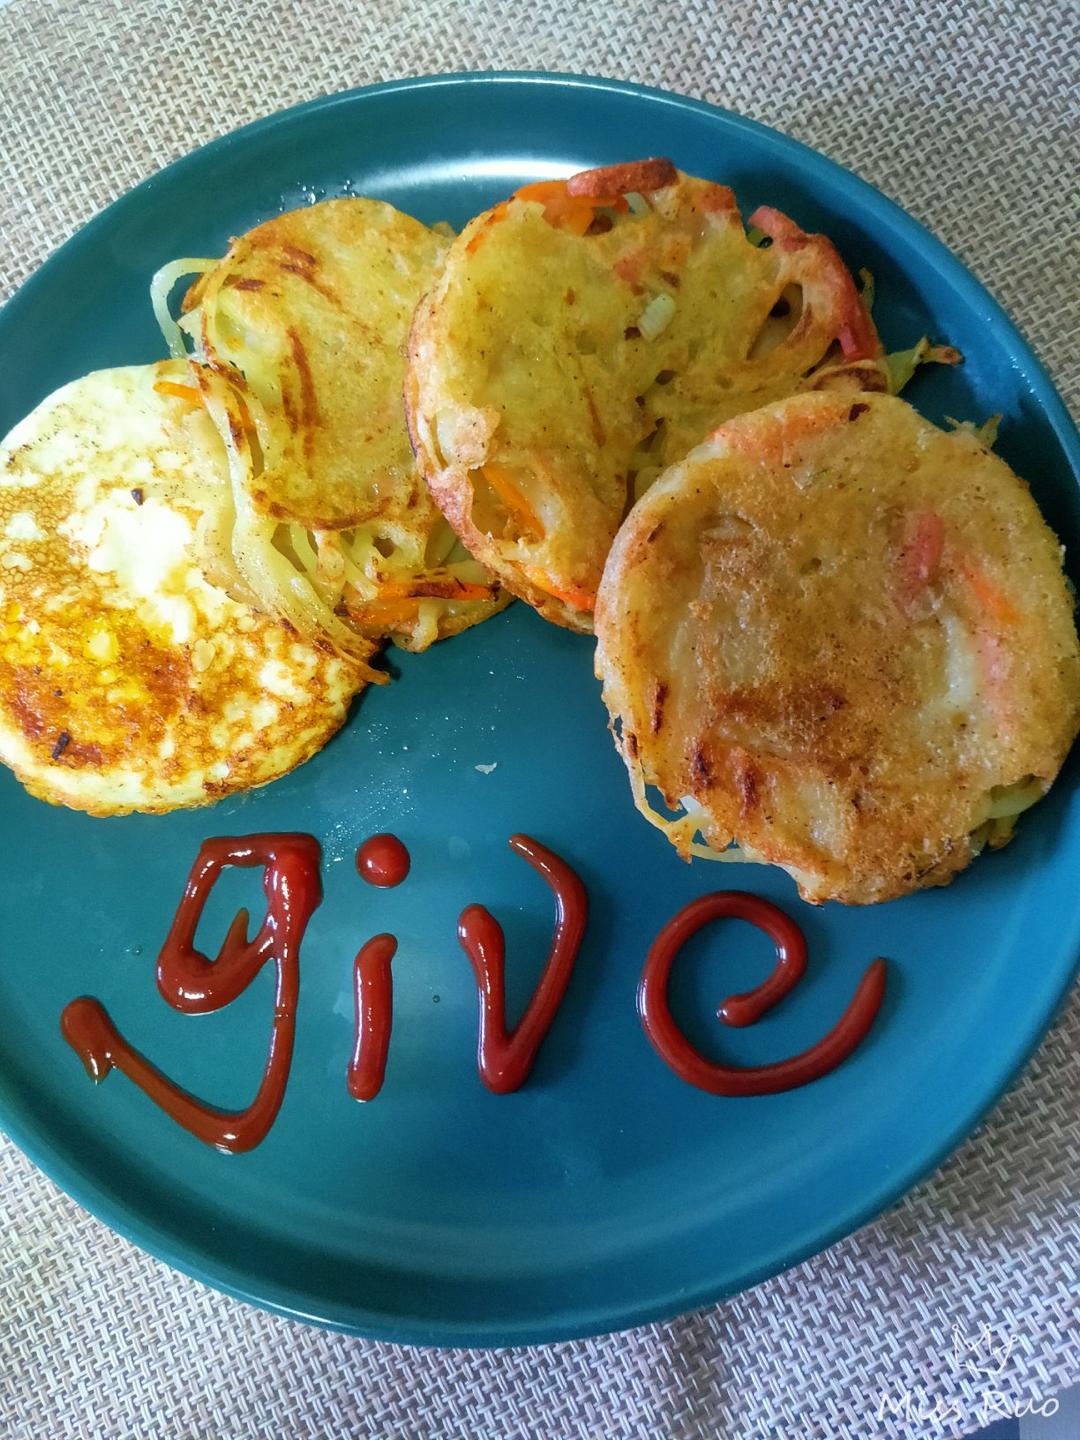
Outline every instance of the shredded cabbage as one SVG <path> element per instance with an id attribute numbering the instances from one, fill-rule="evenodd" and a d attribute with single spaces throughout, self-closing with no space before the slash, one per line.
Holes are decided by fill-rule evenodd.
<path id="1" fill-rule="evenodd" d="M 989 796 L 989 807 L 984 818 L 990 820 L 994 820 L 1017 816 L 1032 806 L 1046 794 L 1047 787 L 1039 778 L 1028 777 L 1009 786 L 996 786 L 991 789 Z"/>
<path id="2" fill-rule="evenodd" d="M 677 306 L 673 297 L 665 292 L 654 296 L 646 306 L 637 323 L 642 336 L 649 341 L 656 339 L 670 324 L 676 314 Z"/>
<path id="3" fill-rule="evenodd" d="M 992 849 L 1000 849 L 1013 838 L 1016 816 L 1011 816 L 986 821 L 970 834 L 969 841 L 973 856 L 977 858 L 987 846 Z"/>
<path id="4" fill-rule="evenodd" d="M 973 853 L 977 855 L 987 846 L 993 849 L 1001 848 L 1011 839 L 1018 816 L 1038 802 L 1046 794 L 1048 786 L 1037 777 L 1030 776 L 1011 785 L 992 787 L 987 798 L 985 817 L 969 837 Z"/>
<path id="5" fill-rule="evenodd" d="M 925 335 L 912 349 L 887 354 L 884 358 L 891 394 L 898 395 L 911 379 L 920 365 L 932 363 L 951 365 L 960 363 L 962 359 L 960 352 L 953 347 L 933 345 Z"/>
<path id="6" fill-rule="evenodd" d="M 976 426 L 972 421 L 959 421 L 951 417 L 945 417 L 954 431 L 965 431 L 969 433 L 981 444 L 987 449 L 992 449 L 996 442 L 1003 415 L 998 413 L 988 417 L 981 425 Z"/>

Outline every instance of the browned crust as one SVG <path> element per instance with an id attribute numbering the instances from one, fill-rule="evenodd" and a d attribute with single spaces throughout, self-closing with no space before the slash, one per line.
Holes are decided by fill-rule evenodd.
<path id="1" fill-rule="evenodd" d="M 966 436 L 941 434 L 894 396 L 806 394 L 745 414 L 719 428 L 713 445 L 641 500 L 618 534 L 597 600 L 597 667 L 613 727 L 638 738 L 635 772 L 668 796 L 691 796 L 705 811 L 711 844 L 737 842 L 794 874 L 805 900 L 871 904 L 949 882 L 974 857 L 970 836 L 982 823 L 993 787 L 1053 781 L 1080 725 L 1080 645 L 1055 541 L 1020 480 Z M 925 509 L 940 518 L 943 550 L 924 582 L 931 589 L 922 608 L 907 613 L 895 598 L 896 577 L 904 575 L 907 520 Z M 733 514 L 744 518 L 738 533 L 714 523 Z M 662 727 L 655 723 L 657 694 L 665 691 Z"/>
<path id="2" fill-rule="evenodd" d="M 76 810 L 97 818 L 137 814 L 160 815 L 182 810 L 205 808 L 228 796 L 262 788 L 298 768 L 325 747 L 346 722 L 351 706 L 347 704 L 342 707 L 340 716 L 329 722 L 322 731 L 296 750 L 290 758 L 290 763 L 273 774 L 253 782 L 248 778 L 235 781 L 204 781 L 202 795 L 181 800 L 165 797 L 158 802 L 130 805 L 105 804 L 79 797 L 78 801 L 60 789 L 50 787 L 47 774 L 38 769 L 30 769 L 6 758 L 3 762 L 32 796 L 56 807 Z"/>
<path id="3" fill-rule="evenodd" d="M 599 537 L 585 568 L 586 546 L 577 540 L 572 565 L 563 552 L 543 567 L 551 572 L 550 589 L 540 576 L 541 565 L 528 566 L 527 547 L 492 536 L 480 528 L 473 517 L 475 468 L 483 462 L 433 454 L 421 436 L 432 433 L 439 400 L 424 375 L 425 363 L 446 340 L 439 328 L 438 312 L 456 263 L 467 268 L 479 233 L 497 233 L 499 223 L 513 215 L 512 202 L 505 202 L 473 220 L 452 248 L 443 278 L 417 307 L 410 330 L 405 395 L 408 429 L 417 463 L 435 501 L 469 552 L 498 576 L 505 587 L 555 623 L 586 634 L 592 627 L 590 613 L 567 602 L 596 592 L 610 540 L 625 512 L 625 478 L 608 534 Z M 819 366 L 831 340 L 839 338 L 847 353 L 880 355 L 880 345 L 850 277 L 833 247 L 823 236 L 809 236 L 777 211 L 760 215 L 780 238 L 778 288 L 810 278 L 814 304 L 807 304 L 786 353 L 797 354 L 816 324 L 825 335 L 813 358 Z M 727 187 L 682 176 L 667 159 L 654 158 L 582 172 L 567 182 L 568 193 L 586 198 L 681 184 L 687 191 L 665 195 L 655 203 L 665 222 L 675 215 L 707 227 L 734 227 L 743 235 L 735 197 Z M 585 384 L 578 392 L 589 421 L 592 440 L 603 450 L 611 435 L 590 389 Z M 613 249 L 612 271 L 634 289 L 633 277 L 627 271 L 638 257 L 624 245 Z M 665 257 L 658 274 L 674 290 L 677 271 Z M 593 471 L 582 475 L 580 490 L 593 503 Z M 555 496 L 559 515 L 573 503 L 573 494 Z M 686 238 L 685 223 L 672 226 L 672 239 Z M 801 362 L 791 388 L 800 388 L 806 372 Z M 580 244 L 595 246 L 604 242 L 585 235 Z M 632 324 L 625 332 L 626 340 L 639 333 Z M 498 464 L 497 449 L 485 458 Z M 592 521 L 577 534 L 592 533 Z M 840 336 L 829 327 L 836 318 Z"/>

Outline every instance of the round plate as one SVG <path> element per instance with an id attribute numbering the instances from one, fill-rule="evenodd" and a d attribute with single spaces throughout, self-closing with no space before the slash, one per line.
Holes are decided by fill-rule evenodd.
<path id="1" fill-rule="evenodd" d="M 363 697 L 344 732 L 307 766 L 268 788 L 200 812 L 98 821 L 32 801 L 5 771 L 0 798 L 9 847 L 3 875 L 5 962 L 0 979 L 0 1120 L 19 1145 L 82 1204 L 153 1253 L 218 1288 L 293 1316 L 384 1338 L 424 1343 L 509 1344 L 595 1333 L 689 1310 L 772 1275 L 866 1221 L 959 1143 L 1039 1040 L 1067 986 L 1080 944 L 1080 820 L 1074 764 L 1005 852 L 979 860 L 954 886 L 872 909 L 809 908 L 778 870 L 687 865 L 636 815 L 593 677 L 591 641 L 551 627 L 522 605 L 419 658 L 394 652 L 397 683 Z M 874 272 L 879 326 L 890 349 L 930 334 L 961 347 L 966 364 L 919 375 L 909 397 L 930 418 L 1004 416 L 999 451 L 1030 482 L 1048 520 L 1070 546 L 1080 533 L 1078 441 L 1042 369 L 1001 310 L 934 238 L 864 183 L 787 138 L 699 103 L 622 84 L 559 76 L 477 76 L 420 79 L 328 98 L 254 124 L 167 168 L 111 207 L 59 251 L 0 314 L 0 434 L 55 386 L 95 367 L 147 361 L 163 354 L 146 295 L 151 272 L 173 257 L 222 254 L 230 237 L 279 211 L 343 192 L 376 195 L 427 221 L 460 223 L 526 181 L 644 154 L 669 154 L 685 170 L 732 183 L 746 213 L 766 200 L 835 240 L 849 264 Z M 177 1080 L 224 1107 L 245 1105 L 262 1070 L 273 994 L 269 969 L 234 1006 L 198 1019 L 171 1011 L 154 988 L 154 958 L 203 837 L 282 829 L 314 832 L 324 846 L 325 899 L 305 939 L 296 1057 L 283 1109 L 267 1140 L 248 1156 L 222 1156 L 180 1131 L 119 1073 L 96 1089 L 58 1033 L 62 1005 L 80 992 L 100 996 L 123 1032 Z M 744 924 L 712 926 L 683 955 L 673 983 L 675 1010 L 698 1043 L 741 1064 L 797 1052 L 833 1024 L 874 954 L 892 961 L 886 1005 L 867 1043 L 833 1075 L 792 1093 L 753 1099 L 715 1099 L 680 1082 L 650 1048 L 635 1016 L 635 989 L 646 948 L 661 923 L 690 898 L 731 883 L 778 901 L 805 927 L 812 958 L 802 987 L 758 1026 L 723 1032 L 713 1016 L 718 997 L 759 981 L 772 961 L 765 938 Z M 592 897 L 591 923 L 569 991 L 526 1087 L 509 1097 L 488 1094 L 475 1071 L 477 993 L 454 927 L 467 902 L 486 903 L 507 928 L 512 1015 L 526 1000 L 548 950 L 553 907 L 545 885 L 506 845 L 520 829 L 555 847 L 581 872 Z M 351 965 L 360 943 L 383 929 L 398 935 L 394 1027 L 385 1089 L 372 1104 L 353 1103 L 345 1087 L 352 1040 Z M 383 828 L 398 832 L 413 851 L 412 875 L 398 891 L 368 889 L 353 868 L 357 842 Z M 237 903 L 260 909 L 257 876 L 231 874 L 217 887 L 200 936 L 214 948 Z"/>

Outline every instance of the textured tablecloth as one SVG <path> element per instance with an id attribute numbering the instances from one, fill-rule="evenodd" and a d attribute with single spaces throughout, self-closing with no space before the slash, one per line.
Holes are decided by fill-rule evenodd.
<path id="1" fill-rule="evenodd" d="M 954 1437 L 995 1413 L 989 1390 L 1038 1404 L 1080 1377 L 1080 996 L 1076 996 L 1019 1084 L 949 1164 L 875 1224 L 777 1279 L 706 1313 L 598 1340 L 500 1352 L 416 1351 L 309 1330 L 225 1299 L 144 1256 L 69 1202 L 5 1141 L 0 1143 L 0 1438 L 57 1440 L 61 1437 L 335 1440 L 344 1436 L 607 1440 L 630 1437 L 832 1440 L 869 1436 Z M 438 71 L 501 68 L 585 71 L 660 85 L 709 99 L 780 128 L 846 164 L 926 221 L 998 295 L 1042 354 L 1073 411 L 1080 400 L 1080 10 L 1042 0 L 934 6 L 902 0 L 669 4 L 459 3 L 443 0 L 348 5 L 345 0 L 215 0 L 154 4 L 147 0 L 0 0 L 0 299 L 98 208 L 166 162 L 238 124 L 320 93 L 385 79 Z M 953 1326 L 974 1341 L 985 1323 L 1011 1350 L 999 1377 L 975 1379 L 953 1354 Z"/>

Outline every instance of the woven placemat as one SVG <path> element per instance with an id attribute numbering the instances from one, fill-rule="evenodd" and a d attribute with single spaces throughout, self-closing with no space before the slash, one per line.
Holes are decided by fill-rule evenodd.
<path id="1" fill-rule="evenodd" d="M 670 1437 L 674 1440 L 835 1440 L 879 1436 L 932 1440 L 964 1434 L 1003 1407 L 1043 1401 L 1080 1376 L 1077 1300 L 1080 1245 L 1080 997 L 1075 997 L 1023 1079 L 952 1161 L 881 1220 L 811 1261 L 723 1306 L 675 1322 L 587 1342 L 501 1352 L 430 1352 L 359 1341 L 291 1324 L 225 1299 L 142 1255 L 70 1203 L 5 1141 L 0 1150 L 0 1435 L 5 1439 L 332 1440 L 352 1436 L 487 1440 Z M 669 4 L 478 3 L 215 0 L 154 4 L 147 0 L 0 0 L 0 299 L 102 205 L 171 159 L 245 121 L 320 93 L 415 73 L 490 68 L 585 70 L 691 92 L 778 127 L 847 164 L 930 225 L 1002 299 L 1042 354 L 1073 411 L 1080 403 L 1080 232 L 1078 228 L 1080 11 L 1072 4 L 1006 0 L 967 7 L 900 0 Z M 992 1377 L 954 1350 L 954 1329 L 976 1344 L 985 1325 L 994 1333 L 980 1353 L 1006 1360 Z"/>

